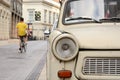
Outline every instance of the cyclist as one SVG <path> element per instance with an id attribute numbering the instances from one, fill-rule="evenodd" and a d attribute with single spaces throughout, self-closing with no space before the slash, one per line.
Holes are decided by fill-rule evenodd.
<path id="1" fill-rule="evenodd" d="M 16 25 L 17 31 L 18 36 L 20 40 L 19 43 L 20 44 L 23 39 L 24 41 L 27 45 L 26 41 L 27 43 L 27 25 L 28 24 L 24 23 L 24 18 L 21 18 L 19 23 Z M 21 49 L 21 45 L 19 49 L 20 51 Z"/>

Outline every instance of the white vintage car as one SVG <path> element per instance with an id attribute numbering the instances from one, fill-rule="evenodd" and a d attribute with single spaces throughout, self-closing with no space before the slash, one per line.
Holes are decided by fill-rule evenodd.
<path id="1" fill-rule="evenodd" d="M 47 80 L 120 80 L 120 0 L 65 0 L 61 2 L 62 4 L 60 14 L 58 21 L 57 27 L 58 28 L 51 32 L 51 33 L 49 37 L 49 52 L 47 56 Z"/>

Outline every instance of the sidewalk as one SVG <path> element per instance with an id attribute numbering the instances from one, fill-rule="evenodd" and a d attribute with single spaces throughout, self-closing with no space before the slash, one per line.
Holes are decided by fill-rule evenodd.
<path id="1" fill-rule="evenodd" d="M 17 39 L 9 39 L 7 40 L 0 40 L 0 46 L 5 45 L 11 44 L 15 44 L 19 43 L 19 40 Z"/>

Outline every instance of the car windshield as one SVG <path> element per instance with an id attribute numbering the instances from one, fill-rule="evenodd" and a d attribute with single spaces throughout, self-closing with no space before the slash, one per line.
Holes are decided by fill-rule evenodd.
<path id="1" fill-rule="evenodd" d="M 105 20 L 114 18 L 115 20 L 115 18 L 119 19 L 120 17 L 120 0 L 68 0 L 68 1 L 65 8 L 64 16 L 63 20 L 64 18 L 64 23 L 71 23 L 86 22 L 98 22 L 103 19 Z"/>

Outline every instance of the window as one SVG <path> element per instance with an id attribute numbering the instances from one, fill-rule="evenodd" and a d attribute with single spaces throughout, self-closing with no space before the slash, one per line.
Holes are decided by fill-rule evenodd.
<path id="1" fill-rule="evenodd" d="M 0 8 L 0 19 L 1 17 L 2 10 Z"/>
<path id="2" fill-rule="evenodd" d="M 22 4 L 20 4 L 20 14 L 22 14 Z"/>
<path id="3" fill-rule="evenodd" d="M 13 10 L 14 8 L 14 2 L 15 1 L 11 0 L 11 6 Z"/>
<path id="4" fill-rule="evenodd" d="M 30 23 L 34 21 L 34 16 L 35 18 L 34 13 L 34 9 L 28 9 L 28 13 L 29 17 L 28 20 Z"/>
<path id="5" fill-rule="evenodd" d="M 46 22 L 47 18 L 47 10 L 44 10 L 44 21 L 46 24 L 47 20 Z"/>
<path id="6" fill-rule="evenodd" d="M 14 1 L 13 4 L 13 10 L 16 10 L 16 1 Z"/>
<path id="7" fill-rule="evenodd" d="M 53 24 L 55 20 L 55 11 L 53 14 Z"/>
<path id="8" fill-rule="evenodd" d="M 41 12 L 39 11 L 35 11 L 35 21 L 41 21 Z"/>
<path id="9" fill-rule="evenodd" d="M 51 23 L 51 11 L 49 11 L 49 23 Z"/>
<path id="10" fill-rule="evenodd" d="M 56 19 L 58 19 L 58 12 L 56 15 Z"/>
<path id="11" fill-rule="evenodd" d="M 18 14 L 20 11 L 19 6 L 20 8 L 20 3 L 17 3 L 17 10 Z"/>
<path id="12" fill-rule="evenodd" d="M 5 16 L 5 11 L 3 11 L 2 17 L 4 20 Z"/>

